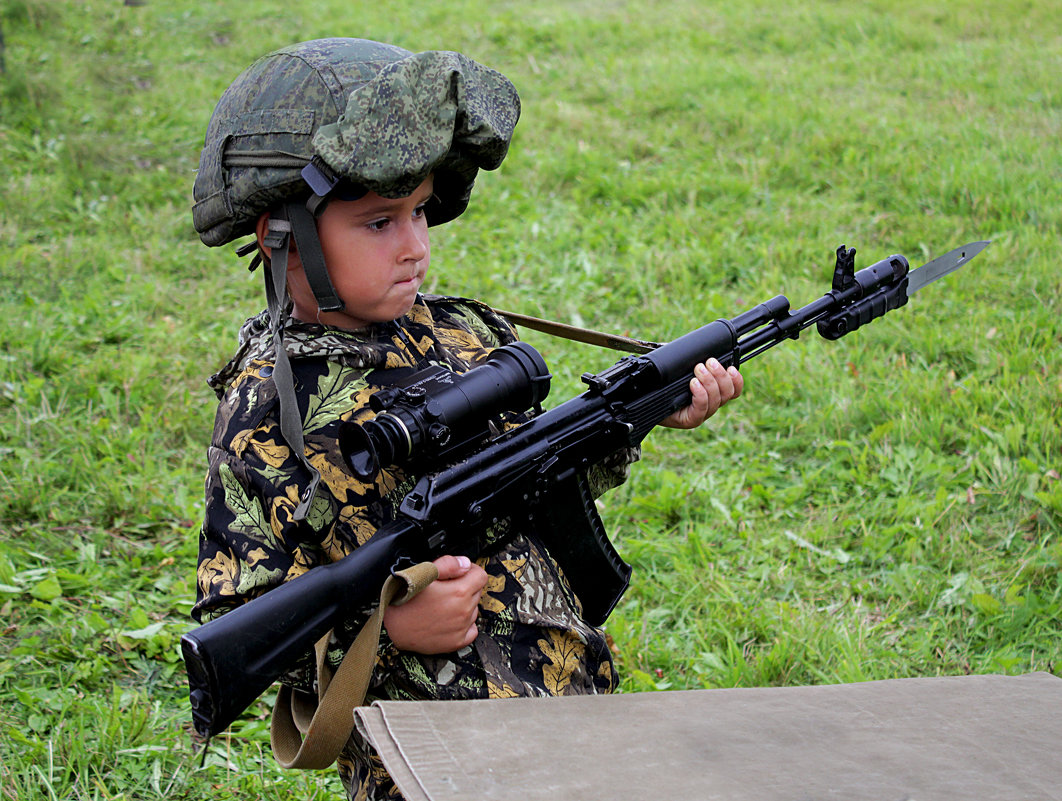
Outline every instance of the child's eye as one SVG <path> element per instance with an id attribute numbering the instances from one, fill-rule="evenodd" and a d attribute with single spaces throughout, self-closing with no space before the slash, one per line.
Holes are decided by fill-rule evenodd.
<path id="1" fill-rule="evenodd" d="M 426 212 L 426 208 L 427 202 L 419 205 L 414 209 L 413 214 L 414 219 L 418 219 L 424 216 Z"/>
<path id="2" fill-rule="evenodd" d="M 373 231 L 382 231 L 389 224 L 390 220 L 387 218 L 381 218 L 381 219 L 372 221 L 366 224 L 368 228 Z"/>

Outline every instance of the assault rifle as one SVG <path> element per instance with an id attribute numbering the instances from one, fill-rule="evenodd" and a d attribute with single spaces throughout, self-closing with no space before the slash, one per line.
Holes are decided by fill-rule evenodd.
<path id="1" fill-rule="evenodd" d="M 628 586 L 631 570 L 609 541 L 587 486 L 585 471 L 619 449 L 636 445 L 663 419 L 690 402 L 689 383 L 694 365 L 714 356 L 725 366 L 742 364 L 814 324 L 824 338 L 835 340 L 906 303 L 914 291 L 974 258 L 989 243 L 975 242 L 950 252 L 911 272 L 906 258 L 895 255 L 855 272 L 854 249 L 838 248 L 832 289 L 816 301 L 791 313 L 788 298 L 779 295 L 731 319 L 720 319 L 642 355 L 625 357 L 601 373 L 582 375 L 588 390 L 549 411 L 540 411 L 551 378 L 540 354 L 522 341 L 493 351 L 485 363 L 462 375 L 433 367 L 373 396 L 374 418 L 361 425 L 347 424 L 340 431 L 340 446 L 355 476 L 370 481 L 380 470 L 396 465 L 421 476 L 402 502 L 395 518 L 345 559 L 315 569 L 207 623 L 182 638 L 195 729 L 204 737 L 219 733 L 349 612 L 372 603 L 393 568 L 448 554 L 478 556 L 484 534 L 518 512 L 522 524 L 510 527 L 515 536 L 526 519 L 565 573 L 589 624 L 604 623 Z M 501 411 L 523 412 L 533 408 L 538 412 L 528 421 L 507 431 L 490 423 Z"/>

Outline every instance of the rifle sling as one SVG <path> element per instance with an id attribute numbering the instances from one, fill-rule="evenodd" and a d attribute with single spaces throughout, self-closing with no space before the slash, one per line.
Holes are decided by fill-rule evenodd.
<path id="1" fill-rule="evenodd" d="M 354 726 L 353 709 L 363 704 L 375 664 L 384 615 L 388 605 L 405 603 L 436 579 L 439 573 L 432 563 L 424 562 L 389 575 L 381 590 L 379 605 L 364 625 L 333 676 L 327 664 L 327 651 L 332 632 L 328 632 L 315 644 L 318 684 L 318 696 L 315 702 L 310 694 L 281 685 L 274 706 L 270 726 L 271 743 L 276 760 L 283 768 L 324 769 L 334 762 L 349 738 Z"/>
<path id="2" fill-rule="evenodd" d="M 646 353 L 660 347 L 660 343 L 631 338 L 542 319 L 518 313 L 496 309 L 496 313 L 506 318 L 509 322 L 558 337 L 620 351 L 634 353 Z"/>

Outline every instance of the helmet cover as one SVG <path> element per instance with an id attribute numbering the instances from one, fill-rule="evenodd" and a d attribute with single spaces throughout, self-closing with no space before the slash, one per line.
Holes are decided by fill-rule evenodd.
<path id="1" fill-rule="evenodd" d="M 301 172 L 314 159 L 347 183 L 389 198 L 405 197 L 434 172 L 434 193 L 425 210 L 430 226 L 454 219 L 466 208 L 478 169 L 496 169 L 505 157 L 520 110 L 519 95 L 506 77 L 460 54 L 446 51 L 410 52 L 394 46 L 358 39 L 325 39 L 296 44 L 265 56 L 250 66 L 223 93 L 209 123 L 194 189 L 193 223 L 204 244 L 216 247 L 253 232 L 258 217 L 280 203 L 313 194 Z"/>

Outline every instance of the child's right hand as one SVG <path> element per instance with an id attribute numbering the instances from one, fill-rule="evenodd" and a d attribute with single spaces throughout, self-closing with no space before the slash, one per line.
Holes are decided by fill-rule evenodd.
<path id="1" fill-rule="evenodd" d="M 447 555 L 433 561 L 440 576 L 410 601 L 400 606 L 391 606 L 385 611 L 384 625 L 391 640 L 399 649 L 427 655 L 454 652 L 472 643 L 478 634 L 476 623 L 481 595 L 487 583 L 487 572 L 467 558 Z"/>

